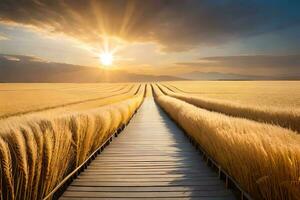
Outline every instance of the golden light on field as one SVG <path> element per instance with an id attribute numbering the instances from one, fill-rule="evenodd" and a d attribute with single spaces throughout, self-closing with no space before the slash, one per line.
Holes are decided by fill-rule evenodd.
<path id="1" fill-rule="evenodd" d="M 113 54 L 114 53 L 108 52 L 102 52 L 101 54 L 100 52 L 99 58 L 102 65 L 107 66 L 111 66 L 113 62 L 114 59 Z"/>

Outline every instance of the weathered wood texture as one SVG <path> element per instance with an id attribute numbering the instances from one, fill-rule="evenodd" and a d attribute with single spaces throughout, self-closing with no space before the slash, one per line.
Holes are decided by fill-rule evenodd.
<path id="1" fill-rule="evenodd" d="M 189 142 L 182 132 L 166 115 L 154 102 L 152 98 L 147 98 L 140 109 L 123 133 L 94 160 L 87 169 L 78 176 L 64 193 L 61 199 L 150 199 L 194 199 L 217 200 L 226 200 L 235 199 L 233 193 L 229 190 L 225 189 L 224 183 L 218 179 L 217 174 L 208 168 L 196 150 Z"/>

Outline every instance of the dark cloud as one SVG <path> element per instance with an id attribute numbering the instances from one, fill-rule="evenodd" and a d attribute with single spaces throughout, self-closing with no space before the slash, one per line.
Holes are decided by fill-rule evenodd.
<path id="1" fill-rule="evenodd" d="M 280 56 L 258 55 L 254 55 L 250 56 L 231 56 L 213 57 L 209 57 L 201 58 L 196 62 L 187 62 L 175 63 L 180 66 L 191 67 L 195 69 L 207 68 L 211 70 L 217 69 L 221 71 L 241 72 L 245 72 L 250 74 L 261 75 L 295 75 L 300 76 L 300 55 L 288 55 Z M 261 74 L 266 73 L 268 74 Z"/>
<path id="2" fill-rule="evenodd" d="M 280 68 L 285 67 L 298 69 L 300 73 L 300 55 L 282 55 L 278 56 L 262 55 L 254 55 L 252 56 L 233 56 L 213 57 L 209 57 L 201 58 L 198 60 L 206 61 L 210 61 L 213 63 L 220 63 L 227 66 L 238 66 L 240 65 L 241 67 L 245 66 L 257 68 L 261 67 L 270 68 Z"/>
<path id="3" fill-rule="evenodd" d="M 144 0 L 71 0 L 0 0 L 0 20 L 14 22 L 46 29 L 52 32 L 59 33 L 63 33 L 91 44 L 96 45 L 102 41 L 101 36 L 106 33 L 130 41 L 153 41 L 159 44 L 166 51 L 176 51 L 187 50 L 200 45 L 215 45 L 237 37 L 244 37 L 272 31 L 276 29 L 281 29 L 299 24 L 300 18 L 297 9 L 300 4 L 296 1 L 291 1 L 287 2 L 276 0 L 271 1 L 252 0 L 250 1 L 240 0 Z"/>

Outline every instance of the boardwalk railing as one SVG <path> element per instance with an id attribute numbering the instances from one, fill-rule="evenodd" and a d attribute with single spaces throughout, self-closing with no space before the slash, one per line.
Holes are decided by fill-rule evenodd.
<path id="1" fill-rule="evenodd" d="M 218 172 L 219 176 L 220 179 L 225 181 L 226 188 L 231 189 L 232 189 L 241 200 L 253 200 L 250 195 L 239 186 L 239 185 L 232 176 L 231 176 L 224 170 L 222 168 L 213 158 L 209 156 L 203 148 L 198 144 L 194 138 L 189 135 L 176 123 L 181 129 L 188 138 L 195 148 L 199 151 L 203 158 L 203 160 L 205 160 L 208 166 L 212 168 L 216 171 Z"/>

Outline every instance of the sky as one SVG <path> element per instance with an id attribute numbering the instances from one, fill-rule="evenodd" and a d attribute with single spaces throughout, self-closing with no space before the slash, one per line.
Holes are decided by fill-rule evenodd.
<path id="1" fill-rule="evenodd" d="M 63 0 L 0 0 L 0 54 L 31 56 L 44 61 L 98 67 L 103 67 L 99 61 L 99 53 L 105 51 L 113 52 L 114 58 L 113 69 L 120 69 L 138 73 L 175 75 L 192 72 L 208 72 L 231 73 L 253 75 L 300 75 L 300 1 L 296 0 L 146 0 Z"/>

